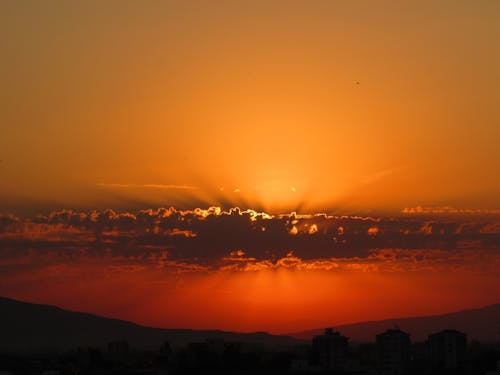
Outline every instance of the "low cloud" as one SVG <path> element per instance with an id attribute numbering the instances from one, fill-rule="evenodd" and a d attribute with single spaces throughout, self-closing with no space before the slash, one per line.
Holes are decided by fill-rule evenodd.
<path id="1" fill-rule="evenodd" d="M 173 272 L 247 271 L 269 270 L 280 268 L 303 271 L 311 270 L 364 272 L 438 270 L 448 267 L 473 270 L 500 268 L 500 219 L 494 215 L 421 216 L 383 217 L 336 216 L 324 214 L 299 215 L 295 213 L 276 215 L 236 208 L 224 210 L 219 207 L 189 210 L 180 210 L 170 207 L 129 212 L 118 212 L 111 210 L 83 212 L 63 210 L 28 218 L 0 215 L 0 266 L 4 271 L 30 266 L 30 259 L 43 263 L 71 262 L 80 259 L 100 259 L 118 268 L 124 266 L 131 270 L 147 267 L 167 268 Z"/>
<path id="2" fill-rule="evenodd" d="M 457 208 L 450 206 L 416 206 L 414 207 L 405 207 L 401 212 L 404 214 L 418 214 L 422 215 L 426 214 L 430 214 L 434 215 L 439 214 L 468 215 L 500 215 L 500 209 L 483 209 L 461 208 Z"/>
<path id="3" fill-rule="evenodd" d="M 120 189 L 123 188 L 146 189 L 154 189 L 175 190 L 191 190 L 198 189 L 194 186 L 187 185 L 165 184 L 131 184 L 109 183 L 97 183 L 96 186 L 106 188 L 116 188 Z"/>

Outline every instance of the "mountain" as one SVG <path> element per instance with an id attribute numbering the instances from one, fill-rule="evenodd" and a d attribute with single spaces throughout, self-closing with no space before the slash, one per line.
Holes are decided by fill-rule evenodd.
<path id="1" fill-rule="evenodd" d="M 165 329 L 142 326 L 126 321 L 101 317 L 85 313 L 69 311 L 53 306 L 29 303 L 0 297 L 0 352 L 13 352 L 60 351 L 82 347 L 105 347 L 110 341 L 127 340 L 133 349 L 158 349 L 166 340 L 173 346 L 183 346 L 190 342 L 200 342 L 214 338 L 221 338 L 229 342 L 238 342 L 276 347 L 295 345 L 299 340 L 285 336 L 270 335 L 264 332 L 248 333 L 238 333 L 215 330 Z"/>
<path id="2" fill-rule="evenodd" d="M 461 311 L 440 315 L 404 318 L 396 318 L 377 321 L 371 321 L 337 326 L 334 328 L 353 341 L 361 342 L 374 341 L 376 334 L 381 333 L 390 328 L 398 327 L 402 330 L 411 334 L 412 341 L 424 341 L 429 334 L 437 332 L 444 329 L 455 329 L 464 332 L 468 335 L 469 340 L 476 340 L 486 342 L 498 341 L 500 332 L 500 304 L 495 304 L 486 307 Z M 305 339 L 310 340 L 313 336 L 318 335 L 323 333 L 323 329 L 316 329 L 312 330 L 289 334 L 291 336 L 300 339 Z"/>

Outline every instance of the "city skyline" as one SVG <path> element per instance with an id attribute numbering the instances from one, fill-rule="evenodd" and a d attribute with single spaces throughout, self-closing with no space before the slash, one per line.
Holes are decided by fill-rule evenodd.
<path id="1" fill-rule="evenodd" d="M 419 324 L 407 331 L 387 322 L 369 328 L 370 322 L 363 328 L 371 333 L 365 338 L 343 334 L 348 326 L 339 329 L 327 328 L 305 339 L 295 336 L 275 336 L 260 332 L 240 334 L 234 332 L 157 329 L 139 326 L 123 321 L 63 310 L 49 306 L 38 305 L 0 298 L 0 307 L 8 320 L 17 314 L 28 320 L 25 326 L 19 322 L 6 326 L 3 318 L 0 324 L 11 340 L 0 343 L 0 367 L 8 374 L 23 372 L 65 373 L 108 374 L 131 372 L 143 374 L 189 374 L 203 371 L 213 373 L 325 374 L 392 375 L 443 374 L 468 375 L 498 374 L 499 337 L 479 337 L 472 321 L 481 321 L 489 332 L 498 322 L 498 313 L 489 317 L 485 310 L 474 316 L 472 311 L 460 313 L 470 326 L 463 331 L 443 327 L 464 326 L 450 318 L 433 317 L 433 327 Z M 409 327 L 403 318 L 400 323 Z M 500 305 L 492 306 L 498 311 Z"/>

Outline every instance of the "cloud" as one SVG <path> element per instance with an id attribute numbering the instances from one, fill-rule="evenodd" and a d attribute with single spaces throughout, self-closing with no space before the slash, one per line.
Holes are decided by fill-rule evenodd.
<path id="1" fill-rule="evenodd" d="M 500 209 L 481 209 L 461 208 L 457 208 L 450 206 L 417 206 L 415 207 L 407 207 L 403 208 L 401 212 L 404 214 L 434 214 L 432 215 L 441 214 L 452 214 L 485 215 L 500 215 Z"/>
<path id="2" fill-rule="evenodd" d="M 362 301 L 361 310 L 370 309 L 384 296 L 399 300 L 394 295 L 433 305 L 432 294 L 451 295 L 460 300 L 483 293 L 496 296 L 494 289 L 500 277 L 500 227 L 493 216 L 428 217 L 414 216 L 401 218 L 290 214 L 274 215 L 235 208 L 224 210 L 218 207 L 182 211 L 170 207 L 119 213 L 112 210 L 83 212 L 64 210 L 27 218 L 0 215 L 0 293 L 11 297 L 64 306 L 68 308 L 93 312 L 140 322 L 145 317 L 158 317 L 158 321 L 146 323 L 152 325 L 169 324 L 199 311 L 210 312 L 220 320 L 229 307 L 234 307 L 236 315 L 247 306 L 259 304 L 272 312 L 279 306 L 299 306 L 311 311 L 325 311 L 325 301 L 330 301 L 329 311 L 337 311 L 335 306 L 352 306 L 353 301 Z M 408 297 L 412 291 L 422 297 Z M 99 310 L 108 305 L 111 310 Z M 123 309 L 134 304 L 137 308 Z M 299 309 L 297 317 L 305 312 Z"/>
<path id="3" fill-rule="evenodd" d="M 310 270 L 364 272 L 391 272 L 407 270 L 437 270 L 447 266 L 462 269 L 490 269 L 498 264 L 500 245 L 500 219 L 494 215 L 419 216 L 381 217 L 337 216 L 322 214 L 299 215 L 295 213 L 275 215 L 235 207 L 227 210 L 217 207 L 183 210 L 170 207 L 128 212 L 119 212 L 112 210 L 81 212 L 70 210 L 62 210 L 27 218 L 0 215 L 0 257 L 4 272 L 29 266 L 28 258 L 40 263 L 72 262 L 81 259 L 100 259 L 118 269 L 123 265 L 129 270 L 153 267 L 165 268 L 172 272 L 250 271 L 284 269 L 303 271 Z"/>
<path id="4" fill-rule="evenodd" d="M 192 190 L 197 189 L 197 187 L 189 185 L 164 184 L 131 184 L 109 183 L 98 183 L 95 185 L 99 187 L 110 188 L 132 188 L 136 189 L 140 188 L 147 189 L 154 189 L 175 190 Z"/>

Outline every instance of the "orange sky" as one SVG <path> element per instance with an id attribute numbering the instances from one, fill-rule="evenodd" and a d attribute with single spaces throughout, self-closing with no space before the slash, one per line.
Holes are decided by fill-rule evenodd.
<path id="1" fill-rule="evenodd" d="M 500 301 L 498 268 L 500 189 L 500 21 L 500 2 L 487 0 L 342 1 L 320 0 L 180 0 L 160 1 L 96 0 L 39 2 L 0 1 L 0 295 L 82 310 L 159 326 L 283 331 L 393 316 L 438 313 Z"/>
<path id="2" fill-rule="evenodd" d="M 2 295 L 34 302 L 47 303 L 67 308 L 131 321 L 150 326 L 173 328 L 218 329 L 238 331 L 265 331 L 284 333 L 362 321 L 444 313 L 496 303 L 500 300 L 498 289 L 499 273 L 479 273 L 468 270 L 457 271 L 452 269 L 439 269 L 384 271 L 353 269 L 337 271 L 288 269 L 282 266 L 275 269 L 243 272 L 228 271 L 175 273 L 153 267 L 112 267 L 101 259 L 88 263 L 81 259 L 78 264 L 51 266 L 15 279 L 5 278 L 0 290 Z M 496 265 L 500 264 L 497 256 L 493 258 Z"/>
<path id="3" fill-rule="evenodd" d="M 451 205 L 463 208 L 498 208 L 500 203 L 499 150 L 500 96 L 499 3 L 490 1 L 412 1 L 408 2 L 296 1 L 199 1 L 156 2 L 102 1 L 4 2 L 0 5 L 1 78 L 0 145 L 0 207 L 4 211 L 23 211 L 36 207 L 139 207 L 175 204 L 186 208 L 228 203 L 275 212 L 300 208 L 305 210 L 392 211 L 415 205 Z"/>

